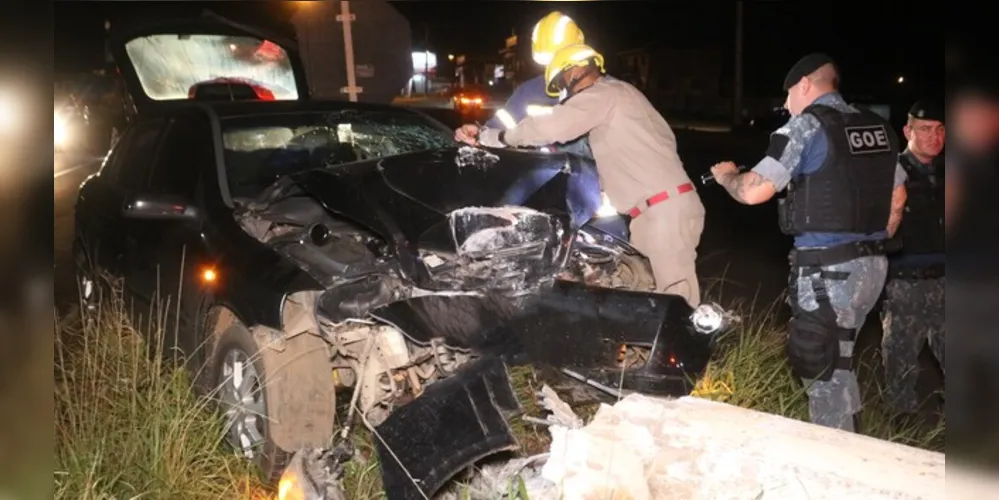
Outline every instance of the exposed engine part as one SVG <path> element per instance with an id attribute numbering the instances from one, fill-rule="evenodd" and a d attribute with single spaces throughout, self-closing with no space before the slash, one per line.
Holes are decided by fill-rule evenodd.
<path id="1" fill-rule="evenodd" d="M 420 395 L 426 386 L 451 375 L 461 366 L 476 358 L 472 353 L 447 346 L 439 339 L 434 339 L 429 345 L 423 346 L 413 343 L 392 326 L 365 321 L 350 321 L 339 324 L 321 320 L 320 325 L 324 335 L 330 342 L 338 380 L 341 385 L 354 388 L 357 408 L 371 425 L 378 425 L 397 407 Z"/>
<path id="2" fill-rule="evenodd" d="M 330 241 L 333 234 L 329 227 L 321 223 L 317 223 L 310 227 L 309 232 L 309 238 L 312 244 L 321 247 L 327 245 Z"/>
<path id="3" fill-rule="evenodd" d="M 642 368 L 647 364 L 651 354 L 651 347 L 622 344 L 618 352 L 617 363 L 622 370 L 629 370 Z"/>
<path id="4" fill-rule="evenodd" d="M 455 252 L 424 252 L 421 257 L 432 278 L 452 290 L 485 290 L 498 291 L 510 296 L 524 295 L 550 283 L 563 264 L 568 254 L 563 221 L 559 217 L 527 208 L 510 206 L 506 207 L 468 207 L 455 210 L 448 214 L 448 222 Z"/>
<path id="5" fill-rule="evenodd" d="M 237 212 L 236 219 L 243 229 L 250 235 L 300 264 L 303 269 L 326 287 L 331 287 L 343 282 L 381 271 L 386 268 L 390 252 L 387 243 L 373 233 L 347 221 L 335 218 L 314 199 L 307 196 L 293 196 L 269 205 L 242 209 Z"/>
<path id="6" fill-rule="evenodd" d="M 648 259 L 640 255 L 633 255 L 619 252 L 610 254 L 601 252 L 592 252 L 588 249 L 576 249 L 573 256 L 579 258 L 571 258 L 559 277 L 562 279 L 581 282 L 594 286 L 641 291 L 653 291 L 655 287 L 655 280 Z"/>

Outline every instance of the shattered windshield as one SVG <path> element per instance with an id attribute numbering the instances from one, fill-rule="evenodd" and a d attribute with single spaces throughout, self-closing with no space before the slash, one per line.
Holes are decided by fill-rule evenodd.
<path id="1" fill-rule="evenodd" d="M 331 113 L 313 112 L 246 116 L 222 119 L 222 128 L 226 172 L 230 193 L 235 198 L 252 198 L 282 176 L 306 170 L 454 146 L 454 136 L 421 116 L 403 112 L 346 110 Z"/>
<path id="2" fill-rule="evenodd" d="M 295 76 L 287 54 L 284 49 L 269 41 L 251 37 L 215 35 L 193 35 L 159 34 L 132 39 L 125 47 L 144 92 L 153 100 L 166 100 L 187 99 L 192 85 L 222 78 L 235 78 L 249 80 L 271 92 L 277 100 L 298 100 Z"/>

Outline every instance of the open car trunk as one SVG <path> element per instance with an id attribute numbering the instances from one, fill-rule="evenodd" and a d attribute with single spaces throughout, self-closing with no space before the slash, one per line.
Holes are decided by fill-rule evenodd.
<path id="1" fill-rule="evenodd" d="M 240 24 L 210 13 L 197 17 L 160 20 L 113 29 L 107 42 L 106 52 L 116 65 L 125 87 L 139 114 L 153 107 L 190 99 L 194 86 L 215 82 L 241 82 L 253 87 L 257 95 L 272 95 L 274 100 L 304 100 L 309 98 L 309 89 L 303 65 L 295 41 L 256 28 Z"/>

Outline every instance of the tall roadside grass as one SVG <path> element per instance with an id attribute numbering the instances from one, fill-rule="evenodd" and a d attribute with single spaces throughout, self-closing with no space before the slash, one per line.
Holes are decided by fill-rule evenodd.
<path id="1" fill-rule="evenodd" d="M 796 419 L 808 421 L 808 404 L 804 385 L 792 375 L 787 360 L 787 325 L 777 318 L 778 307 L 785 307 L 782 298 L 759 310 L 751 305 L 738 307 L 747 322 L 719 340 L 718 349 L 705 374 L 693 391 L 693 395 L 746 408 Z M 855 352 L 863 402 L 859 431 L 863 434 L 896 443 L 944 452 L 945 423 L 942 417 L 932 425 L 912 420 L 906 421 L 887 408 L 882 399 L 877 367 L 878 359 L 874 352 Z M 867 321 L 877 321 L 872 313 Z"/>
<path id="2" fill-rule="evenodd" d="M 269 492 L 261 485 L 247 463 L 226 448 L 222 438 L 223 420 L 207 401 L 201 400 L 192 392 L 186 371 L 164 363 L 162 335 L 153 336 L 154 342 L 145 342 L 130 325 L 121 299 L 105 301 L 100 310 L 56 325 L 55 376 L 55 498 L 90 500 L 119 499 L 198 499 L 269 498 Z"/>

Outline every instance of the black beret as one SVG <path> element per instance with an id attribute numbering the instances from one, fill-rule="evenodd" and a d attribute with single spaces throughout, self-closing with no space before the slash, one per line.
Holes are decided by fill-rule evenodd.
<path id="1" fill-rule="evenodd" d="M 930 120 L 944 122 L 945 116 L 944 110 L 934 101 L 919 101 L 912 105 L 908 112 L 911 117 L 918 119 Z"/>
<path id="2" fill-rule="evenodd" d="M 831 57 L 823 53 L 812 53 L 803 57 L 790 69 L 785 78 L 783 85 L 783 90 L 787 91 L 804 77 L 812 73 L 821 67 L 827 64 L 835 64 Z"/>

